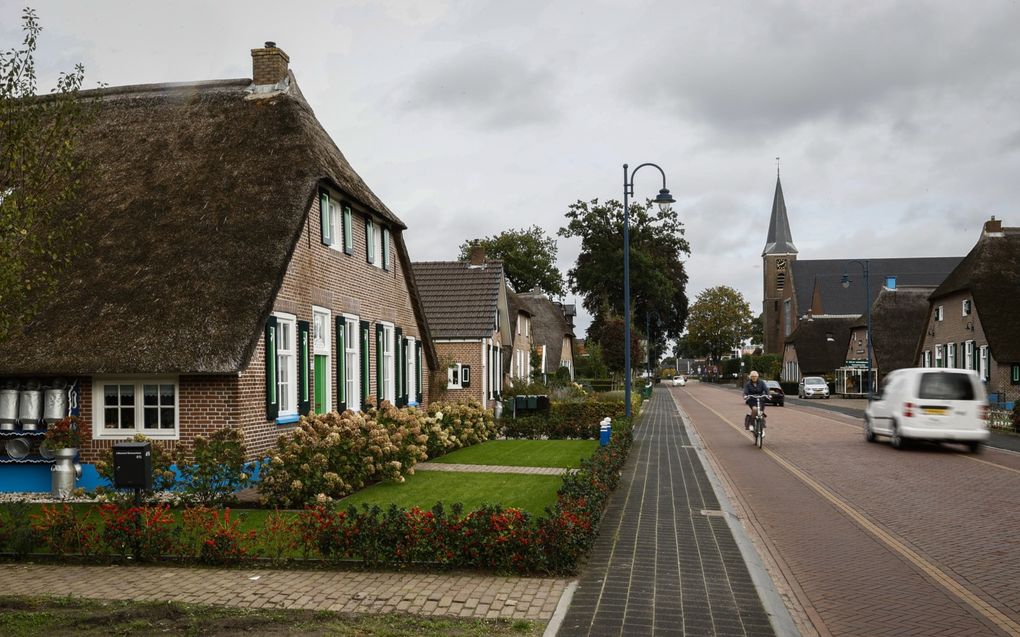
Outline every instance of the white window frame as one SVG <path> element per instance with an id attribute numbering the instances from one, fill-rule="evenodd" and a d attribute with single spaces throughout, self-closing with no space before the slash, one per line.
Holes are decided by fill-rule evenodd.
<path id="1" fill-rule="evenodd" d="M 175 376 L 131 377 L 112 376 L 93 378 L 92 438 L 96 440 L 105 439 L 129 439 L 139 432 L 152 439 L 177 440 L 180 436 L 180 391 L 179 378 Z M 173 428 L 155 429 L 144 427 L 144 385 L 170 385 L 174 385 L 174 424 Z M 105 424 L 105 385 L 123 386 L 132 385 L 133 391 L 134 426 L 130 428 L 107 428 Z M 168 407 L 162 404 L 157 407 Z"/>
<path id="2" fill-rule="evenodd" d="M 934 366 L 938 368 L 942 368 L 944 363 L 943 350 L 943 345 L 939 344 L 936 344 L 934 350 L 935 348 L 935 362 Z"/>
<path id="3" fill-rule="evenodd" d="M 366 260 L 372 265 L 376 267 L 382 267 L 378 264 L 379 258 L 378 252 L 376 248 L 375 238 L 378 234 L 374 221 L 370 218 L 365 216 L 366 252 Z"/>
<path id="4" fill-rule="evenodd" d="M 417 340 L 413 337 L 409 336 L 405 337 L 407 344 L 407 359 L 406 363 L 407 371 L 408 405 L 413 406 L 418 405 L 417 398 L 417 363 L 416 346 Z"/>
<path id="5" fill-rule="evenodd" d="M 924 350 L 922 357 L 922 367 L 931 368 L 932 354 L 931 350 Z"/>
<path id="6" fill-rule="evenodd" d="M 277 320 L 277 393 L 280 403 L 277 421 L 298 418 L 298 368 L 297 321 L 295 315 L 284 313 L 273 313 Z M 285 340 L 282 335 L 290 329 L 290 337 L 291 348 L 287 349 L 283 347 Z"/>
<path id="7" fill-rule="evenodd" d="M 345 238 L 344 234 L 343 213 L 345 207 L 338 201 L 329 194 L 329 207 L 330 230 L 332 237 L 332 241 L 329 247 L 335 251 L 343 253 Z"/>
<path id="8" fill-rule="evenodd" d="M 961 304 L 962 316 L 969 316 L 972 312 L 972 303 L 971 299 L 964 299 Z"/>
<path id="9" fill-rule="evenodd" d="M 964 357 L 964 368 L 970 370 L 974 370 L 974 346 L 975 344 L 973 340 L 965 340 Z"/>
<path id="10" fill-rule="evenodd" d="M 345 355 L 344 362 L 346 401 L 347 409 L 358 412 L 361 408 L 361 389 L 360 385 L 361 379 L 361 356 L 360 317 L 352 315 L 343 314 L 345 328 L 344 339 Z"/>
<path id="11" fill-rule="evenodd" d="M 980 362 L 979 365 L 979 375 L 982 381 L 989 381 L 990 371 L 988 348 L 986 344 L 979 347 Z"/>
<path id="12" fill-rule="evenodd" d="M 956 350 L 955 343 L 946 343 L 946 368 L 956 368 Z"/>
<path id="13" fill-rule="evenodd" d="M 464 365 L 460 363 L 454 363 L 448 367 L 447 371 L 448 373 L 448 379 L 447 389 L 463 389 L 463 369 Z"/>
<path id="14" fill-rule="evenodd" d="M 383 389 L 380 398 L 382 400 L 387 400 L 394 404 L 396 403 L 395 392 L 395 345 L 394 341 L 395 333 L 395 329 L 393 324 L 380 322 L 383 327 Z"/>
<path id="15" fill-rule="evenodd" d="M 944 306 L 940 305 L 936 307 L 935 314 L 935 321 L 939 321 L 939 322 L 943 321 L 944 317 Z"/>
<path id="16" fill-rule="evenodd" d="M 314 356 L 325 356 L 327 375 L 325 404 L 324 405 L 325 413 L 331 413 L 333 404 L 332 396 L 333 387 L 332 334 L 332 314 L 330 310 L 317 306 L 312 306 L 312 343 L 312 358 L 309 362 L 314 372 L 315 367 L 314 362 Z M 323 336 L 324 340 L 320 342 L 319 335 L 319 328 L 316 324 L 316 317 L 324 317 L 323 323 L 324 331 Z M 314 381 L 311 393 L 314 411 Z"/>
<path id="17" fill-rule="evenodd" d="M 381 256 L 379 267 L 386 271 L 392 270 L 391 257 L 391 251 L 390 247 L 392 243 L 390 229 L 386 226 L 381 226 L 379 234 L 379 253 Z"/>

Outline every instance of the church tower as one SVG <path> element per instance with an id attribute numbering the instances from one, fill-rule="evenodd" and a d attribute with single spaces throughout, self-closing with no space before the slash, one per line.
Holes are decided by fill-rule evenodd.
<path id="1" fill-rule="evenodd" d="M 763 303 L 764 350 L 770 354 L 782 354 L 785 338 L 795 327 L 797 309 L 793 297 L 792 264 L 797 254 L 797 250 L 793 243 L 783 192 L 777 168 L 777 180 L 766 244 L 762 253 L 764 286 Z"/>

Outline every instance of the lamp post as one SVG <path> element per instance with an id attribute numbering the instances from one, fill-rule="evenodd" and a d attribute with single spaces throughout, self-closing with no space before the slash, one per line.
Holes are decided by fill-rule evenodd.
<path id="1" fill-rule="evenodd" d="M 625 328 L 624 332 L 625 384 L 625 414 L 629 419 L 632 415 L 631 404 L 631 340 L 630 317 L 629 240 L 629 197 L 634 194 L 633 180 L 637 171 L 646 166 L 651 166 L 658 170 L 662 176 L 662 188 L 654 201 L 659 205 L 661 210 L 665 211 L 675 201 L 666 187 L 666 180 L 664 171 L 654 163 L 643 163 L 628 173 L 628 164 L 623 164 L 624 174 L 624 199 L 623 203 L 624 227 L 624 312 Z"/>
<path id="2" fill-rule="evenodd" d="M 866 295 L 866 347 L 867 357 L 866 378 L 868 390 L 868 400 L 871 401 L 873 397 L 872 358 L 872 335 L 871 312 L 871 303 L 869 273 L 869 260 L 852 260 L 847 262 L 847 265 L 854 264 L 861 266 L 863 272 Z M 843 288 L 849 288 L 851 281 L 845 269 L 841 281 Z"/>

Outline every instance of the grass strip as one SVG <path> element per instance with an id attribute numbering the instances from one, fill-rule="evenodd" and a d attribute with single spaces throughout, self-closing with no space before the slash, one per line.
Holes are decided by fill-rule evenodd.
<path id="1" fill-rule="evenodd" d="M 566 468 L 578 468 L 582 458 L 589 458 L 598 447 L 598 442 L 593 440 L 498 440 L 490 441 L 454 451 L 431 461 L 436 463 L 461 464 Z"/>

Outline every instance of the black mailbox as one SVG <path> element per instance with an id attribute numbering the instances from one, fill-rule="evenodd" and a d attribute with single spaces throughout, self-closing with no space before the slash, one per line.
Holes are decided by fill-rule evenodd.
<path id="1" fill-rule="evenodd" d="M 151 490 L 153 479 L 151 442 L 132 442 L 118 443 L 113 446 L 114 488 L 131 488 Z"/>

